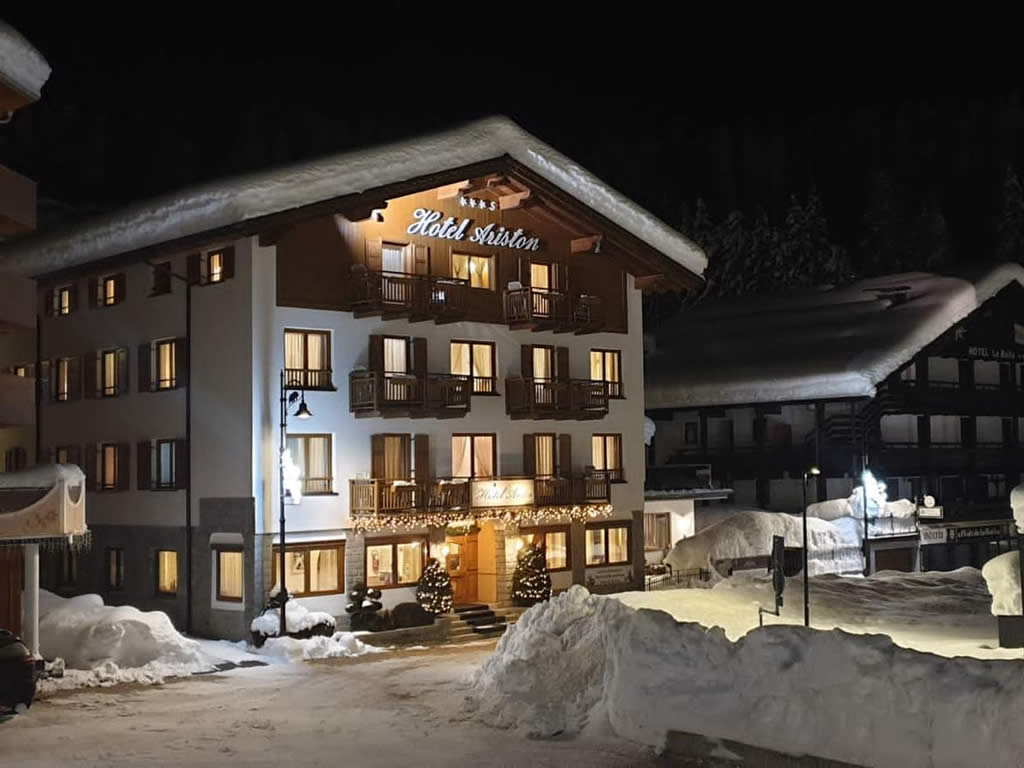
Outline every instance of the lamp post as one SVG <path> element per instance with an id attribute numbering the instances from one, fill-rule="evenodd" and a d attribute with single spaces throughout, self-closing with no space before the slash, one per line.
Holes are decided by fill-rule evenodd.
<path id="1" fill-rule="evenodd" d="M 279 528 L 280 545 L 279 550 L 279 580 L 280 614 L 279 637 L 286 636 L 286 604 L 289 598 L 286 586 L 286 572 L 285 505 L 286 491 L 284 479 L 284 467 L 287 450 L 287 420 L 289 407 L 300 399 L 301 391 L 301 401 L 295 415 L 297 419 L 309 419 L 312 415 L 305 403 L 303 388 L 296 387 L 294 382 L 286 382 L 284 368 L 280 373 L 280 406 L 281 410 L 280 431 L 279 482 L 280 507 Z"/>
<path id="2" fill-rule="evenodd" d="M 803 475 L 803 502 L 802 515 L 803 537 L 803 551 L 802 555 L 803 577 L 804 619 L 804 626 L 809 627 L 810 620 L 809 603 L 808 556 L 809 545 L 808 540 L 807 509 L 807 482 L 809 476 L 818 476 L 822 473 L 817 466 L 811 466 Z"/>

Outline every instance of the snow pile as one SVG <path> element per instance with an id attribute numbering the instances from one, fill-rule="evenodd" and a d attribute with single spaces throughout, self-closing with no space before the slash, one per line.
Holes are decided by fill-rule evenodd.
<path id="1" fill-rule="evenodd" d="M 327 613 L 310 611 L 293 598 L 286 602 L 286 629 L 290 632 L 300 632 L 311 629 L 320 624 L 326 624 L 333 628 L 336 624 L 334 617 Z M 250 627 L 251 631 L 261 633 L 269 637 L 277 637 L 280 626 L 280 609 L 274 608 L 263 613 L 252 621 Z"/>
<path id="2" fill-rule="evenodd" d="M 0 19 L 0 75 L 25 94 L 35 99 L 39 99 L 41 90 L 51 74 L 51 67 L 38 50 L 20 33 L 4 21 Z"/>
<path id="3" fill-rule="evenodd" d="M 1010 499 L 1011 506 L 1017 527 L 1020 533 L 1024 533 L 1024 484 L 1016 486 L 1011 492 Z"/>
<path id="4" fill-rule="evenodd" d="M 338 632 L 330 637 L 318 636 L 305 639 L 270 637 L 262 648 L 245 648 L 249 653 L 280 661 L 289 662 L 344 657 L 353 657 L 382 652 L 386 650 L 362 642 L 352 632 Z M 239 647 L 245 647 L 244 642 Z"/>
<path id="5" fill-rule="evenodd" d="M 786 546 L 795 547 L 803 546 L 802 519 L 793 515 L 755 510 L 745 510 L 706 528 L 692 537 L 678 541 L 664 560 L 675 570 L 710 569 L 715 574 L 715 562 L 770 554 L 772 538 L 775 534 L 784 536 Z M 809 570 L 811 574 L 857 570 L 862 568 L 861 556 L 855 551 L 861 543 L 856 534 L 857 526 L 849 526 L 850 530 L 821 519 L 812 518 L 807 521 L 810 540 L 809 559 Z"/>
<path id="6" fill-rule="evenodd" d="M 769 626 L 732 643 L 721 630 L 676 621 L 663 611 L 634 610 L 615 599 L 593 595 L 576 585 L 571 590 L 526 612 L 503 636 L 495 652 L 473 677 L 469 703 L 486 721 L 537 736 L 578 733 L 600 717 L 621 737 L 657 748 L 663 747 L 668 731 L 677 730 L 728 739 L 788 753 L 809 754 L 871 767 L 897 765 L 907 768 L 943 768 L 968 765 L 1015 765 L 1024 749 L 1024 732 L 1017 723 L 1024 704 L 1024 682 L 1020 662 L 949 659 L 899 648 L 887 637 L 807 630 L 801 627 Z"/>
<path id="7" fill-rule="evenodd" d="M 199 643 L 178 634 L 165 612 L 143 612 L 131 606 L 107 606 L 99 595 L 89 594 L 66 599 L 44 590 L 40 590 L 40 653 L 47 659 L 63 658 L 66 666 L 65 678 L 44 682 L 43 689 L 107 685 L 125 682 L 158 683 L 169 677 L 188 675 L 212 669 L 217 660 L 202 651 Z"/>
<path id="8" fill-rule="evenodd" d="M 1005 615 L 1022 615 L 1019 552 L 1014 551 L 1002 554 L 989 560 L 982 568 L 982 572 L 992 599 L 991 604 L 991 613 L 996 616 Z"/>

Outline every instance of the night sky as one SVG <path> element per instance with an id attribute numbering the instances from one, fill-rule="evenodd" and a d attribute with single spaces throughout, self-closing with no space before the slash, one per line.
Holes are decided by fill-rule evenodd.
<path id="1" fill-rule="evenodd" d="M 39 102 L 0 130 L 0 161 L 39 181 L 41 196 L 68 206 L 66 217 L 87 214 L 205 180 L 441 128 L 487 114 L 505 113 L 674 225 L 682 226 L 684 206 L 702 196 L 716 219 L 734 208 L 780 216 L 792 194 L 805 195 L 813 186 L 822 197 L 833 240 L 847 246 L 858 240 L 872 173 L 891 174 L 910 208 L 929 200 L 944 211 L 959 261 L 987 259 L 1006 167 L 1024 170 L 1024 118 L 1018 72 L 1011 48 L 962 27 L 941 32 L 913 26 L 884 33 L 840 19 L 818 21 L 806 31 L 788 23 L 708 24 L 652 21 L 631 31 L 628 25 L 549 28 L 526 7 L 506 10 L 501 21 L 441 32 L 470 13 L 467 5 L 420 7 L 415 18 L 400 6 L 381 6 L 377 13 L 322 12 L 304 4 L 246 5 L 226 12 L 211 4 L 157 11 L 89 4 L 88 11 L 4 9 L 5 18 L 40 48 L 55 70 Z M 971 46 L 984 44 L 985 59 Z"/>

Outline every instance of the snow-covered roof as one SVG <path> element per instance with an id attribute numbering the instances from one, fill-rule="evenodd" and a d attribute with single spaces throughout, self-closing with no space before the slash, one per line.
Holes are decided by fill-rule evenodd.
<path id="1" fill-rule="evenodd" d="M 916 272 L 869 278 L 838 287 L 796 293 L 738 298 L 705 304 L 684 312 L 660 328 L 655 350 L 646 361 L 646 408 L 652 409 L 745 404 L 875 396 L 876 386 L 910 360 L 915 354 L 1012 282 L 1024 285 L 1024 268 L 1014 263 L 991 266 L 970 278 Z"/>
<path id="2" fill-rule="evenodd" d="M 51 68 L 46 60 L 36 48 L 16 30 L 4 21 L 0 19 L 0 79 L 36 101 L 40 96 L 41 90 L 51 74 Z"/>
<path id="3" fill-rule="evenodd" d="M 441 133 L 300 163 L 284 168 L 213 182 L 145 202 L 62 233 L 20 241 L 0 251 L 0 270 L 37 275 L 136 250 L 345 195 L 356 194 L 421 177 L 508 156 L 694 274 L 702 275 L 707 262 L 704 253 L 683 235 L 505 117 L 492 117 Z"/>

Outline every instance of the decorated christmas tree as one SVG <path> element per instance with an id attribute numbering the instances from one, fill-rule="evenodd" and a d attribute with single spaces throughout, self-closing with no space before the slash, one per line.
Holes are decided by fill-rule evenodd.
<path id="1" fill-rule="evenodd" d="M 424 569 L 417 587 L 417 599 L 420 605 L 427 611 L 435 615 L 445 614 L 453 608 L 453 591 L 450 576 L 441 566 L 436 558 L 431 558 Z"/>
<path id="2" fill-rule="evenodd" d="M 522 605 L 529 605 L 549 599 L 551 595 L 551 580 L 547 569 L 545 553 L 543 549 L 535 543 L 531 543 L 522 549 L 519 554 L 513 575 L 512 590 L 512 599 Z"/>

